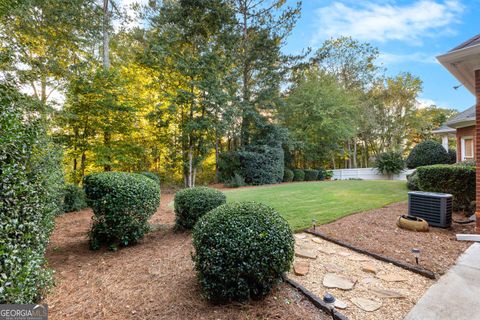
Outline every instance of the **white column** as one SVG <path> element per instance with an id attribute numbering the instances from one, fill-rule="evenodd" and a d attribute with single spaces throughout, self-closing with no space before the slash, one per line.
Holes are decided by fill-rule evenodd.
<path id="1" fill-rule="evenodd" d="M 442 144 L 446 151 L 448 151 L 449 147 L 448 140 L 448 135 L 444 135 L 443 137 L 442 135 Z"/>

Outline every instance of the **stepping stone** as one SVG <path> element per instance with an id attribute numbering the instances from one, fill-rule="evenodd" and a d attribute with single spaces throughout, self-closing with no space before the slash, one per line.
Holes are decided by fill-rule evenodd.
<path id="1" fill-rule="evenodd" d="M 339 254 L 338 255 L 342 256 L 343 257 L 347 257 L 351 255 L 351 253 L 345 251 L 341 251 L 337 253 Z"/>
<path id="2" fill-rule="evenodd" d="M 307 236 L 305 234 L 301 233 L 302 234 L 295 234 L 295 238 L 298 239 L 302 240 L 300 239 L 305 239 Z"/>
<path id="3" fill-rule="evenodd" d="M 358 261 L 362 262 L 366 261 L 370 261 L 370 259 L 366 257 L 362 256 L 354 255 L 355 256 L 350 256 L 348 259 L 352 261 Z"/>
<path id="4" fill-rule="evenodd" d="M 376 275 L 376 277 L 382 280 L 389 282 L 399 282 L 408 281 L 406 280 L 408 279 L 401 275 L 393 273 L 389 273 L 391 274 L 384 274 Z"/>
<path id="5" fill-rule="evenodd" d="M 334 303 L 334 306 L 339 309 L 346 309 L 348 306 L 349 305 L 345 302 L 341 300 L 337 299 L 336 299 Z"/>
<path id="6" fill-rule="evenodd" d="M 303 248 L 299 248 L 295 250 L 295 256 L 303 258 L 311 259 L 315 259 L 317 258 L 317 254 L 315 251 Z"/>
<path id="7" fill-rule="evenodd" d="M 354 283 L 348 279 L 338 275 L 331 273 L 327 273 L 324 278 L 323 281 L 323 285 L 328 288 L 337 288 L 343 290 L 352 290 L 354 286 Z"/>
<path id="8" fill-rule="evenodd" d="M 349 300 L 353 301 L 351 302 L 361 309 L 368 312 L 372 312 L 378 310 L 382 305 L 382 303 L 378 301 L 368 299 L 360 297 L 356 297 Z"/>
<path id="9" fill-rule="evenodd" d="M 319 251 L 325 254 L 334 254 L 335 252 L 335 250 L 327 247 L 319 247 L 318 250 Z"/>
<path id="10" fill-rule="evenodd" d="M 406 296 L 400 293 L 395 291 L 382 289 L 377 288 L 373 288 L 369 290 L 374 293 L 377 296 L 381 298 L 389 298 L 402 299 L 406 298 Z"/>
<path id="11" fill-rule="evenodd" d="M 367 262 L 362 265 L 362 271 L 369 273 L 375 274 L 377 273 L 377 269 L 375 265 L 371 262 Z"/>
<path id="12" fill-rule="evenodd" d="M 312 241 L 318 244 L 322 244 L 325 242 L 321 239 L 316 237 L 311 238 Z"/>
<path id="13" fill-rule="evenodd" d="M 310 266 L 309 262 L 303 261 L 296 261 L 293 266 L 294 272 L 296 275 L 303 276 L 307 275 L 309 271 L 309 266 Z"/>
<path id="14" fill-rule="evenodd" d="M 325 264 L 324 266 L 327 272 L 334 273 L 342 272 L 344 269 L 341 267 L 337 265 L 333 264 Z"/>

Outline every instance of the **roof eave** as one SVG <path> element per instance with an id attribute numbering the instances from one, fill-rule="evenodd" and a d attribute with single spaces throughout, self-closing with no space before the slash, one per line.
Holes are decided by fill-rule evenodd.
<path id="1" fill-rule="evenodd" d="M 470 119 L 468 120 L 460 121 L 452 123 L 447 123 L 448 126 L 455 129 L 467 127 L 476 125 L 476 123 L 475 119 Z"/>

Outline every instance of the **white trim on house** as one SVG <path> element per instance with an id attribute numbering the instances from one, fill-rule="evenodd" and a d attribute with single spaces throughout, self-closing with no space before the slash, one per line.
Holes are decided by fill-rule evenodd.
<path id="1" fill-rule="evenodd" d="M 473 140 L 473 136 L 462 136 L 461 139 L 461 161 L 463 161 L 467 160 L 467 158 L 465 152 L 466 149 L 465 144 L 465 140 L 471 140 L 472 142 L 472 153 L 474 149 Z M 471 159 L 475 158 L 474 157 L 474 155 L 472 155 Z"/>

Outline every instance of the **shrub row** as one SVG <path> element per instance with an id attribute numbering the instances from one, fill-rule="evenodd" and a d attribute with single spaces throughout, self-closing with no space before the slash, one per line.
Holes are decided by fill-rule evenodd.
<path id="1" fill-rule="evenodd" d="M 160 187 L 155 181 L 143 175 L 123 172 L 105 172 L 92 174 L 85 177 L 83 182 L 88 204 L 94 211 L 93 224 L 90 233 L 90 244 L 92 249 L 97 249 L 104 244 L 108 245 L 110 249 L 114 250 L 121 246 L 125 246 L 136 243 L 149 229 L 148 220 L 156 211 L 160 202 Z"/>
<path id="2" fill-rule="evenodd" d="M 51 271 L 45 267 L 46 263 L 44 255 L 54 223 L 54 216 L 62 211 L 63 174 L 61 170 L 61 153 L 54 148 L 46 133 L 46 126 L 41 116 L 42 105 L 8 85 L 0 84 L 0 277 L 0 304 L 18 304 L 33 303 L 39 300 L 46 289 L 51 283 Z"/>
<path id="3" fill-rule="evenodd" d="M 285 169 L 284 177 L 283 182 L 300 181 L 322 181 L 328 178 L 328 179 L 332 177 L 332 172 L 324 169 L 317 169 L 319 170 L 311 169 L 295 169 L 291 170 L 289 169 Z"/>
<path id="4" fill-rule="evenodd" d="M 475 167 L 467 164 L 451 165 L 442 165 L 423 166 L 416 169 L 416 175 L 418 176 L 417 181 L 418 188 L 423 191 L 448 193 L 453 195 L 453 202 L 454 210 L 468 210 L 470 206 L 471 202 L 475 200 L 475 185 L 476 172 Z"/>

